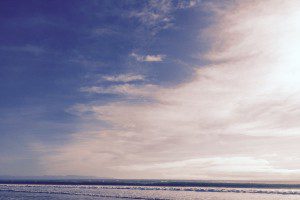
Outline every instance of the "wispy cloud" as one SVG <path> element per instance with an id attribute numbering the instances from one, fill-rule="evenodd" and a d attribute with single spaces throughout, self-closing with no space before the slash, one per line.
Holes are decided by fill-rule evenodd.
<path id="1" fill-rule="evenodd" d="M 299 146 L 300 132 L 299 122 L 300 88 L 299 48 L 300 44 L 299 1 L 273 1 L 244 1 L 221 12 L 216 12 L 216 24 L 205 31 L 205 36 L 211 40 L 211 50 L 200 57 L 207 59 L 211 63 L 195 70 L 195 76 L 188 82 L 169 88 L 157 86 L 123 84 L 106 88 L 99 87 L 83 88 L 81 91 L 95 93 L 110 93 L 132 95 L 140 95 L 155 100 L 150 102 L 134 102 L 123 100 L 106 104 L 93 102 L 93 103 L 81 105 L 77 112 L 84 112 L 97 122 L 109 124 L 105 127 L 98 124 L 89 125 L 89 131 L 83 131 L 73 134 L 70 143 L 57 149 L 51 154 L 43 156 L 42 164 L 48 167 L 49 172 L 60 173 L 67 170 L 75 173 L 91 175 L 107 175 L 125 178 L 167 178 L 248 179 L 256 178 L 269 179 L 299 179 L 300 175 L 298 166 L 300 162 Z M 145 61 L 147 56 L 134 55 L 138 61 Z"/>
<path id="2" fill-rule="evenodd" d="M 165 175 L 165 177 L 171 177 L 178 178 L 175 176 L 183 171 L 190 171 L 195 172 L 192 176 L 184 174 L 181 176 L 184 178 L 191 179 L 198 179 L 198 177 L 209 179 L 214 178 L 214 180 L 220 179 L 220 174 L 224 174 L 227 173 L 226 177 L 222 176 L 221 180 L 225 178 L 230 179 L 237 179 L 242 177 L 246 179 L 254 173 L 254 178 L 259 179 L 261 175 L 268 176 L 275 176 L 279 174 L 282 176 L 291 175 L 299 177 L 300 170 L 296 169 L 291 170 L 289 169 L 276 168 L 270 164 L 267 160 L 252 157 L 244 156 L 227 157 L 217 157 L 201 158 L 184 160 L 172 162 L 160 163 L 148 165 L 143 164 L 137 165 L 133 164 L 128 166 L 121 166 L 115 167 L 120 170 L 129 171 L 134 170 L 143 172 L 156 170 Z"/>
<path id="3" fill-rule="evenodd" d="M 155 0 L 149 0 L 151 1 L 147 1 L 143 8 L 139 10 L 137 10 L 130 12 L 129 17 L 138 19 L 143 25 L 144 26 L 151 30 L 152 34 L 154 35 L 160 31 L 166 29 L 170 28 L 174 26 L 174 19 L 173 12 L 179 9 L 185 9 L 194 7 L 200 4 L 202 2 L 199 0 L 191 0 L 185 1 L 183 0 L 177 1 L 159 0 L 161 1 Z"/>
<path id="4" fill-rule="evenodd" d="M 109 76 L 103 76 L 102 79 L 106 81 L 115 82 L 123 82 L 125 83 L 135 81 L 141 81 L 145 79 L 146 78 L 142 75 L 136 74 L 119 74 L 121 75 Z"/>
<path id="5" fill-rule="evenodd" d="M 142 62 L 159 62 L 163 61 L 166 56 L 164 55 L 146 55 L 146 56 L 135 54 L 137 53 L 132 53 L 131 56 L 134 57 L 137 61 Z"/>
<path id="6" fill-rule="evenodd" d="M 166 57 L 163 55 L 148 55 L 144 57 L 144 61 L 149 62 L 157 62 L 164 61 L 162 60 Z"/>
<path id="7" fill-rule="evenodd" d="M 197 6 L 201 4 L 202 2 L 202 0 L 180 0 L 182 1 L 178 1 L 176 7 L 178 9 L 183 9 L 192 8 Z"/>
<path id="8" fill-rule="evenodd" d="M 146 3 L 142 10 L 136 11 L 132 11 L 129 16 L 129 17 L 133 18 L 137 18 L 143 25 L 147 26 L 152 29 L 154 34 L 161 29 L 165 29 L 171 26 L 172 26 L 172 17 L 171 13 L 172 9 L 172 2 L 163 0 L 161 1 L 151 0 Z"/>
<path id="9" fill-rule="evenodd" d="M 87 87 L 83 87 L 79 90 L 82 92 L 85 92 L 93 94 L 114 94 L 125 95 L 135 97 L 135 96 L 139 97 L 146 96 L 151 96 L 150 93 L 155 91 L 157 88 L 157 86 L 149 84 L 145 85 L 141 85 L 125 84 L 121 84 L 119 85 L 115 85 L 106 87 L 96 86 Z"/>

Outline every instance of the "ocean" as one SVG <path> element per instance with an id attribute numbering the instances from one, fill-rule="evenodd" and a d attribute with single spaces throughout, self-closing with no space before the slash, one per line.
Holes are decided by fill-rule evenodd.
<path id="1" fill-rule="evenodd" d="M 121 199 L 135 199 L 158 200 L 174 199 L 207 200 L 280 200 L 300 200 L 300 184 L 272 183 L 246 183 L 216 182 L 177 181 L 148 181 L 144 180 L 134 181 L 118 181 L 36 181 L 36 184 L 31 181 L 26 181 L 10 183 L 0 183 L 0 200 L 17 200 L 21 199 L 28 200 L 60 200 L 83 199 L 87 200 L 102 199 L 114 200 Z"/>

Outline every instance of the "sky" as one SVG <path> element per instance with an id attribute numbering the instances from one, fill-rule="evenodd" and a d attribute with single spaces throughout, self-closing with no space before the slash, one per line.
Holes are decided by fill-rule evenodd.
<path id="1" fill-rule="evenodd" d="M 0 175 L 28 176 L 55 175 L 72 175 L 119 178 L 194 179 L 225 180 L 300 180 L 300 174 L 300 4 L 299 0 L 247 0 L 243 1 L 227 0 L 191 0 L 157 1 L 97 0 L 85 1 L 69 0 L 63 1 L 49 0 L 1 0 L 0 8 Z"/>

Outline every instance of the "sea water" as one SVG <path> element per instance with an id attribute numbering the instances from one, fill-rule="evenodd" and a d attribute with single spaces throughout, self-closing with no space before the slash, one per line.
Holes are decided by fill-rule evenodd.
<path id="1" fill-rule="evenodd" d="M 181 187 L 159 186 L 117 186 L 85 185 L 49 185 L 27 184 L 0 184 L 0 199 L 3 200 L 27 199 L 32 200 L 60 200 L 83 199 L 87 200 L 102 199 L 114 200 L 119 199 L 154 199 L 158 200 L 163 199 L 176 199 L 219 200 L 267 200 L 300 200 L 300 188 L 249 188 L 205 187 Z"/>

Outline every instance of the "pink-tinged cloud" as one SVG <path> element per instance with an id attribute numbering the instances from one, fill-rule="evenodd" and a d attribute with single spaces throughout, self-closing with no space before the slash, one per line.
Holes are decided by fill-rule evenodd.
<path id="1" fill-rule="evenodd" d="M 287 1 L 271 0 L 273 1 L 242 1 L 223 10 L 216 5 L 210 4 L 210 8 L 215 11 L 216 23 L 202 32 L 200 38 L 211 41 L 211 50 L 198 58 L 209 60 L 210 64 L 197 68 L 193 79 L 183 84 L 170 88 L 142 86 L 137 88 L 127 84 L 106 89 L 96 87 L 82 89 L 86 92 L 97 93 L 110 92 L 150 98 L 151 102 L 120 101 L 104 105 L 95 104 L 79 105 L 75 106 L 72 111 L 80 116 L 84 112 L 82 127 L 86 127 L 86 117 L 95 122 L 86 129 L 72 135 L 72 139 L 69 143 L 52 151 L 45 145 L 42 153 L 41 164 L 47 167 L 48 173 L 63 174 L 67 173 L 118 177 L 125 178 L 174 178 L 215 179 L 299 179 L 300 152 L 298 146 L 300 139 L 300 22 L 300 2 L 295 0 Z M 109 125 L 104 127 L 103 123 Z"/>

